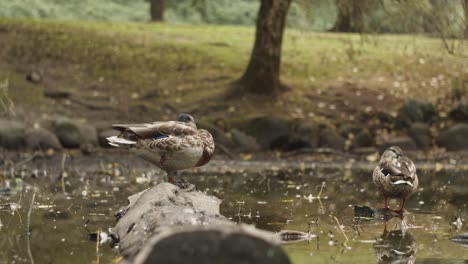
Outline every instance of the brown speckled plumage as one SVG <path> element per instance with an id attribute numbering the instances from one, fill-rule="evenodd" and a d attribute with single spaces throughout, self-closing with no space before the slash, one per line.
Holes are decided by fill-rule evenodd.
<path id="1" fill-rule="evenodd" d="M 108 138 L 109 144 L 119 147 L 122 146 L 127 146 L 136 154 L 140 157 L 151 162 L 169 173 L 169 172 L 201 166 L 209 162 L 215 150 L 215 145 L 212 135 L 206 130 L 202 129 L 198 129 L 193 118 L 187 114 L 182 114 L 178 116 L 178 121 L 156 122 L 145 124 L 121 124 L 113 125 L 113 127 L 121 132 L 120 136 Z"/>
<path id="2" fill-rule="evenodd" d="M 373 175 L 373 182 L 383 194 L 385 199 L 385 208 L 388 208 L 387 202 L 387 198 L 402 198 L 403 200 L 400 211 L 404 211 L 404 207 L 406 200 L 406 198 L 417 190 L 419 182 L 416 172 L 416 168 L 413 162 L 408 157 L 404 156 L 402 151 L 399 147 L 393 146 L 386 150 L 383 154 L 378 165 L 374 170 Z"/>

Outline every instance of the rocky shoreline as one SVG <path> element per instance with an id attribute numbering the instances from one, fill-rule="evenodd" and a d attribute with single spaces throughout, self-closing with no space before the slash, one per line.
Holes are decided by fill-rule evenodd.
<path id="1" fill-rule="evenodd" d="M 401 107 L 396 117 L 386 116 L 368 124 L 366 128 L 359 127 L 352 124 L 343 124 L 339 127 L 333 127 L 304 121 L 272 116 L 264 116 L 253 118 L 238 124 L 225 124 L 221 122 L 210 122 L 202 120 L 197 122 L 199 127 L 209 130 L 213 135 L 217 144 L 218 151 L 231 156 L 240 153 L 255 153 L 269 151 L 277 151 L 286 152 L 306 150 L 329 150 L 335 152 L 343 152 L 368 154 L 377 151 L 382 151 L 392 145 L 397 145 L 405 150 L 414 151 L 418 150 L 426 152 L 435 149 L 444 149 L 448 151 L 459 151 L 468 150 L 468 106 L 461 104 L 450 113 L 446 123 L 451 125 L 439 130 L 435 128 L 434 121 L 437 117 L 432 104 L 409 100 Z M 9 118 L 0 118 L 0 148 L 15 150 L 80 149 L 85 153 L 94 151 L 97 147 L 108 148 L 106 137 L 117 135 L 117 131 L 112 130 L 110 126 L 105 128 L 99 128 L 79 119 L 64 117 L 58 117 L 42 124 L 32 124 Z"/>
<path id="2" fill-rule="evenodd" d="M 357 127 L 347 124 L 337 128 L 272 116 L 257 117 L 239 124 L 234 128 L 214 122 L 199 121 L 197 126 L 209 130 L 215 139 L 219 151 L 225 154 L 248 153 L 255 153 L 267 151 L 279 151 L 283 152 L 327 149 L 335 152 L 370 153 L 377 151 L 381 151 L 391 145 L 397 145 L 406 150 L 415 150 L 428 151 L 435 148 L 440 148 L 450 151 L 459 151 L 468 150 L 468 124 L 464 122 L 463 111 L 455 111 L 453 125 L 436 133 L 431 125 L 434 115 L 433 105 L 414 101 L 410 101 L 402 106 L 393 124 L 399 133 L 377 137 L 375 129 Z M 82 120 L 64 117 L 58 117 L 43 124 L 28 124 L 14 119 L 0 118 L 0 148 L 15 150 L 30 149 L 34 150 L 61 149 L 80 149 L 84 152 L 91 152 L 97 147 L 108 148 L 106 137 L 119 134 L 110 128 L 98 128 Z"/>

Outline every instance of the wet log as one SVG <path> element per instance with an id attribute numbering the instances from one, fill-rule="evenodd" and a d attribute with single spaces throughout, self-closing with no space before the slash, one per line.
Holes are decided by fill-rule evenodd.
<path id="1" fill-rule="evenodd" d="M 129 205 L 121 210 L 117 214 L 118 221 L 111 234 L 119 241 L 119 250 L 123 257 L 122 263 L 216 263 L 290 263 L 289 259 L 280 246 L 280 237 L 276 234 L 256 229 L 252 226 L 236 224 L 218 213 L 221 201 L 217 198 L 198 191 L 187 191 L 169 183 L 163 183 L 129 197 Z"/>

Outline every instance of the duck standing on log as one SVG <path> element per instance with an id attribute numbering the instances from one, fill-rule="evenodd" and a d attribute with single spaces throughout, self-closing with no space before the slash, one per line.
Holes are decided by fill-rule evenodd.
<path id="1" fill-rule="evenodd" d="M 188 114 L 181 114 L 177 117 L 177 121 L 156 122 L 143 124 L 114 124 L 113 128 L 121 132 L 119 136 L 113 136 L 107 138 L 109 144 L 116 147 L 127 147 L 138 156 L 154 164 L 168 173 L 168 182 L 174 183 L 172 174 L 179 170 L 202 166 L 209 162 L 215 150 L 215 144 L 212 135 L 206 130 L 197 128 L 194 118 Z"/>
<path id="2" fill-rule="evenodd" d="M 385 209 L 388 209 L 387 198 L 402 198 L 402 203 L 401 207 L 397 212 L 401 213 L 405 211 L 405 204 L 407 197 L 416 191 L 419 183 L 417 174 L 416 173 L 416 168 L 412 160 L 405 156 L 403 156 L 403 152 L 398 146 L 392 146 L 383 153 L 378 165 L 374 170 L 373 175 L 373 183 L 377 186 L 384 196 Z"/>

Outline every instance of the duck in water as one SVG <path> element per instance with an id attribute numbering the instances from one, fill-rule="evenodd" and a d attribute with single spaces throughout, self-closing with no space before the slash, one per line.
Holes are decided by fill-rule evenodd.
<path id="1" fill-rule="evenodd" d="M 212 135 L 206 130 L 197 128 L 194 118 L 188 114 L 181 114 L 177 117 L 177 121 L 156 122 L 143 124 L 114 124 L 113 128 L 120 131 L 120 135 L 107 138 L 109 144 L 116 147 L 127 147 L 138 156 L 154 164 L 168 173 L 168 182 L 175 183 L 171 175 L 179 170 L 202 166 L 209 162 L 215 150 L 215 144 Z"/>
<path id="2" fill-rule="evenodd" d="M 401 207 L 397 212 L 401 213 L 405 211 L 405 204 L 407 197 L 416 191 L 419 183 L 415 165 L 408 157 L 404 156 L 402 150 L 396 146 L 392 146 L 383 153 L 378 165 L 374 170 L 373 175 L 373 183 L 377 186 L 384 196 L 385 209 L 388 209 L 387 198 L 402 198 L 402 203 Z"/>

